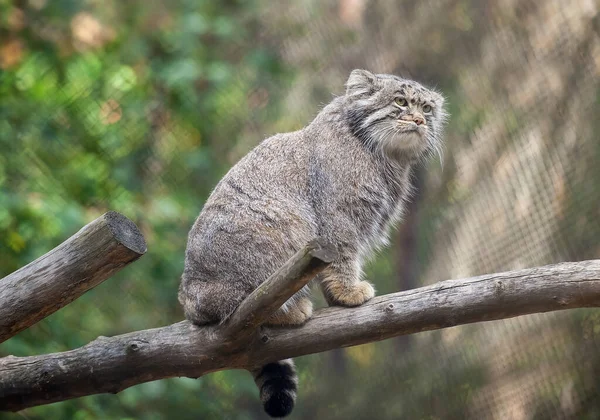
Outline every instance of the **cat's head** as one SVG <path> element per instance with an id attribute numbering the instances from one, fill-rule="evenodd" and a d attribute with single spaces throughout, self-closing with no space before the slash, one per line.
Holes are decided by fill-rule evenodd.
<path id="1" fill-rule="evenodd" d="M 442 131 L 447 115 L 443 107 L 444 99 L 442 95 L 414 81 L 387 74 L 374 74 L 364 70 L 353 70 L 346 84 L 347 117 L 354 133 L 371 147 L 378 149 L 394 158 L 418 159 L 429 154 L 441 151 L 441 143 Z"/>

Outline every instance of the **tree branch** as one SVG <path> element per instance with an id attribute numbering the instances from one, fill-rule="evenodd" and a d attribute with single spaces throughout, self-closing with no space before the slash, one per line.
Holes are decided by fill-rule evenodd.
<path id="1" fill-rule="evenodd" d="M 458 280 L 449 280 L 426 287 L 377 297 L 357 308 L 327 308 L 319 311 L 304 326 L 296 328 L 259 328 L 242 344 L 223 352 L 223 341 L 227 340 L 226 325 L 198 328 L 185 321 L 166 327 L 130 333 L 110 338 L 102 337 L 83 347 L 68 352 L 28 357 L 6 357 L 0 360 L 0 410 L 16 411 L 28 407 L 93 394 L 109 392 L 115 393 L 138 383 L 176 376 L 196 377 L 218 370 L 256 366 L 272 361 L 385 339 L 390 337 L 464 324 L 512 317 L 526 314 L 574 308 L 600 306 L 600 259 L 581 262 L 567 263 Z"/>
<path id="2" fill-rule="evenodd" d="M 248 296 L 239 306 L 226 323 L 225 334 L 231 337 L 236 337 L 236 340 L 253 333 L 256 328 L 262 324 L 293 295 L 301 289 L 336 258 L 337 253 L 330 244 L 325 244 L 322 240 L 316 240 L 311 242 L 303 249 L 299 251 L 293 256 L 279 269 Z"/>
<path id="3" fill-rule="evenodd" d="M 108 212 L 84 227 L 78 232 L 60 245 L 31 263 L 0 280 L 0 343 L 44 318 L 69 303 L 114 274 L 128 264 L 136 260 L 147 251 L 143 236 L 133 222 L 121 214 L 114 212 Z"/>

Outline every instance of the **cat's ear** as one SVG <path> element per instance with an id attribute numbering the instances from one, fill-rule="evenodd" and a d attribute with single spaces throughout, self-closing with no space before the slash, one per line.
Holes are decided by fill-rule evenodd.
<path id="1" fill-rule="evenodd" d="M 376 80 L 376 76 L 372 73 L 366 70 L 358 69 L 354 69 L 351 73 L 346 83 L 346 95 L 363 94 L 369 94 L 376 90 L 375 84 Z"/>

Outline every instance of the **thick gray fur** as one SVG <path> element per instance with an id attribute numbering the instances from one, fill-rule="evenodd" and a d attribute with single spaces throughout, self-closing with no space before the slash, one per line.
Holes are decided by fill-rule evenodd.
<path id="1" fill-rule="evenodd" d="M 240 302 L 299 249 L 316 237 L 323 237 L 338 247 L 340 258 L 328 267 L 318 278 L 328 302 L 346 306 L 360 305 L 375 295 L 373 287 L 361 279 L 363 263 L 380 247 L 386 244 L 390 227 L 401 217 L 406 199 L 411 195 L 411 167 L 441 150 L 442 129 L 446 118 L 442 95 L 415 82 L 391 75 L 373 74 L 364 70 L 353 70 L 346 84 L 346 92 L 327 105 L 307 127 L 295 132 L 276 135 L 265 140 L 235 165 L 217 185 L 190 231 L 179 297 L 187 318 L 198 325 L 220 322 L 233 312 Z M 272 324 L 300 324 L 311 316 L 312 306 L 307 298 L 309 291 L 306 287 L 284 305 L 272 318 Z"/>

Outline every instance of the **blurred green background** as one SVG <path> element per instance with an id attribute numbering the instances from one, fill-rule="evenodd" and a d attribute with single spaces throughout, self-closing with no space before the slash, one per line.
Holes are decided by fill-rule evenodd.
<path id="1" fill-rule="evenodd" d="M 119 211 L 137 222 L 148 242 L 147 255 L 55 314 L 0 345 L 0 355 L 22 356 L 70 350 L 96 338 L 165 325 L 183 319 L 176 297 L 188 231 L 211 189 L 232 164 L 268 135 L 302 128 L 334 94 L 342 94 L 344 81 L 353 67 L 398 74 L 435 86 L 447 96 L 451 115 L 443 161 L 433 161 L 417 173 L 419 191 L 391 246 L 375 259 L 366 272 L 382 294 L 448 279 L 564 261 L 600 258 L 600 3 L 596 0 L 563 1 L 503 0 L 426 0 L 417 2 L 376 0 L 297 1 L 117 0 L 0 0 L 0 278 L 32 261 L 108 210 Z M 453 328 L 299 358 L 300 393 L 292 419 L 335 418 L 495 419 L 600 418 L 600 311 L 589 309 L 537 315 Z M 53 419 L 264 419 L 254 384 L 247 372 L 229 371 L 211 374 L 197 380 L 179 378 L 138 385 L 115 395 L 98 395 L 25 410 L 19 414 L 0 413 L 0 418 Z"/>

